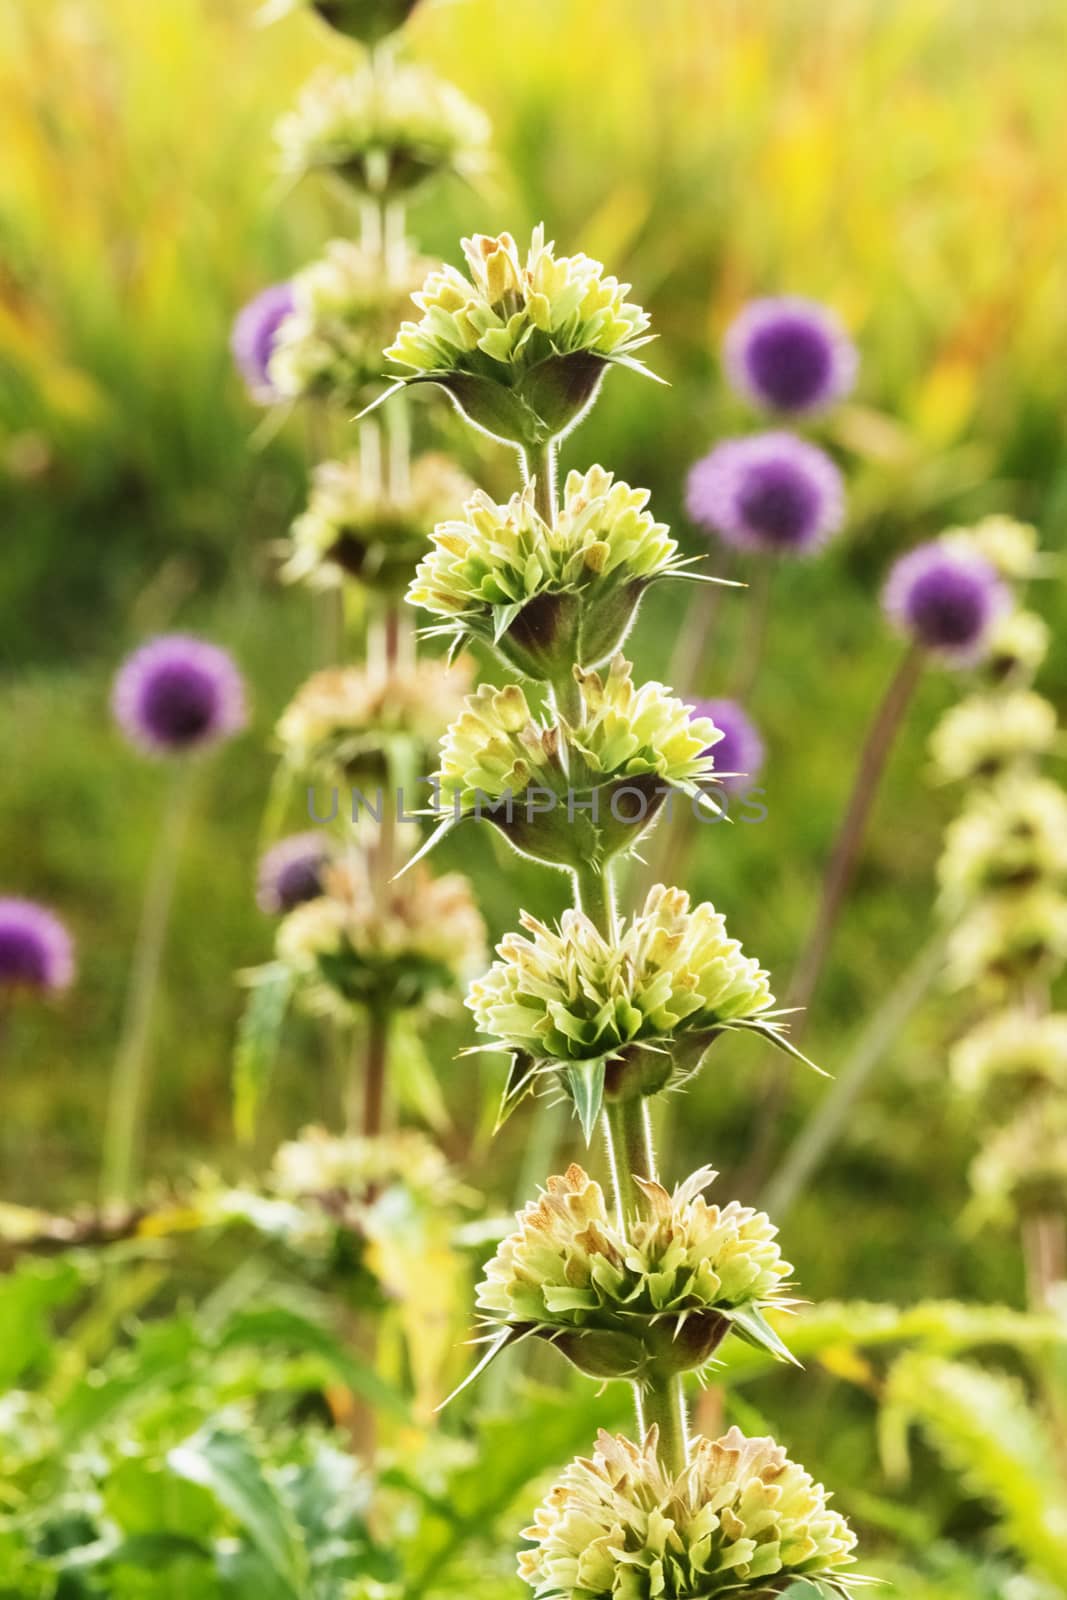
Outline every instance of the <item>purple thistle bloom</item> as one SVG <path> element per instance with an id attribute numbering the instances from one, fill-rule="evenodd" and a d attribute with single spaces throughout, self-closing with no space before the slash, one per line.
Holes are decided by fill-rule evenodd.
<path id="1" fill-rule="evenodd" d="M 246 725 L 247 713 L 243 679 L 231 657 L 225 650 L 192 636 L 176 634 L 155 638 L 128 657 L 117 674 L 112 692 L 112 711 L 129 740 L 149 754 L 163 756 L 189 753 L 231 737 Z"/>
<path id="2" fill-rule="evenodd" d="M 269 368 L 281 324 L 295 310 L 295 299 L 291 283 L 283 282 L 264 289 L 240 310 L 234 322 L 231 337 L 231 349 L 237 367 L 252 398 L 262 404 L 270 404 L 279 397 L 270 377 Z"/>
<path id="3" fill-rule="evenodd" d="M 824 451 L 788 432 L 776 431 L 723 441 L 690 470 L 686 501 L 690 518 L 704 530 L 717 533 L 726 543 L 740 548 L 784 555 L 806 555 L 815 551 L 843 526 L 845 510 L 844 484 L 838 467 Z"/>
<path id="4" fill-rule="evenodd" d="M 63 923 L 47 908 L 27 899 L 0 897 L 0 992 L 21 989 L 55 993 L 68 987 L 74 975 L 73 943 Z"/>
<path id="5" fill-rule="evenodd" d="M 765 746 L 758 729 L 740 704 L 732 699 L 703 699 L 695 704 L 691 715 L 710 718 L 723 736 L 710 750 L 714 757 L 715 771 L 736 776 L 720 778 L 721 786 L 729 793 L 740 793 L 758 776 L 765 760 Z"/>
<path id="6" fill-rule="evenodd" d="M 283 914 L 323 894 L 323 870 L 332 858 L 330 843 L 321 833 L 309 831 L 285 838 L 266 851 L 260 860 L 257 877 L 257 903 L 262 911 L 271 915 Z"/>
<path id="7" fill-rule="evenodd" d="M 1011 605 L 1010 593 L 992 566 L 976 553 L 962 550 L 942 540 L 932 540 L 908 552 L 893 564 L 883 591 L 882 605 L 891 622 L 912 640 L 948 663 L 964 665 L 981 658 L 993 623 Z"/>
<path id="8" fill-rule="evenodd" d="M 725 370 L 733 387 L 755 404 L 777 412 L 797 415 L 827 408 L 853 388 L 858 368 L 858 352 L 835 313 L 816 302 L 798 297 L 775 297 L 756 300 L 745 306 L 726 331 L 723 349 Z"/>

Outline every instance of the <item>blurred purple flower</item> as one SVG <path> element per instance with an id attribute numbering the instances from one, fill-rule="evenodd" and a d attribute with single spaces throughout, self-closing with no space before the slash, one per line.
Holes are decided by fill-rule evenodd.
<path id="1" fill-rule="evenodd" d="M 63 923 L 47 908 L 27 899 L 0 897 L 0 991 L 19 989 L 56 992 L 68 987 L 74 976 L 73 943 Z"/>
<path id="2" fill-rule="evenodd" d="M 845 396 L 854 385 L 858 368 L 858 352 L 835 313 L 816 302 L 796 296 L 759 299 L 745 306 L 726 331 L 723 349 L 725 370 L 733 387 L 755 404 L 781 413 L 800 414 L 823 409 Z"/>
<path id="3" fill-rule="evenodd" d="M 240 310 L 234 322 L 231 337 L 231 349 L 237 367 L 252 398 L 262 404 L 270 404 L 279 397 L 270 379 L 269 366 L 280 326 L 296 307 L 291 283 L 283 282 L 264 289 Z"/>
<path id="4" fill-rule="evenodd" d="M 176 634 L 155 638 L 128 657 L 115 678 L 111 707 L 118 723 L 131 742 L 152 755 L 179 755 L 198 750 L 234 735 L 246 725 L 247 713 L 243 679 L 233 660 L 225 650 L 192 636 Z"/>
<path id="5" fill-rule="evenodd" d="M 948 663 L 964 665 L 981 658 L 993 623 L 1011 606 L 1010 593 L 992 566 L 979 555 L 936 539 L 919 546 L 899 558 L 891 569 L 882 596 L 883 608 L 893 624 L 915 642 Z"/>
<path id="6" fill-rule="evenodd" d="M 738 775 L 720 779 L 723 788 L 729 793 L 742 792 L 758 776 L 765 760 L 765 746 L 759 731 L 747 713 L 737 701 L 728 699 L 703 699 L 696 702 L 691 715 L 710 718 L 722 734 L 721 740 L 711 747 L 716 771 Z"/>
<path id="7" fill-rule="evenodd" d="M 845 508 L 844 484 L 838 467 L 824 451 L 790 433 L 774 431 L 723 441 L 690 470 L 686 501 L 690 518 L 706 531 L 717 533 L 725 542 L 736 547 L 784 555 L 810 555 L 843 526 Z"/>
<path id="8" fill-rule="evenodd" d="M 332 853 L 328 840 L 319 832 L 310 831 L 284 838 L 264 853 L 260 861 L 257 876 L 257 904 L 265 913 L 275 915 L 283 914 L 323 893 L 323 870 L 330 860 Z"/>

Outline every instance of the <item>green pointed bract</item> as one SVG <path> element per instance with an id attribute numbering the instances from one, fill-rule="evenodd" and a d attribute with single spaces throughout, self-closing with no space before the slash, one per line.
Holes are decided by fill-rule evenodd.
<path id="1" fill-rule="evenodd" d="M 574 1164 L 564 1176 L 549 1178 L 545 1191 L 520 1214 L 518 1231 L 502 1242 L 478 1290 L 477 1303 L 490 1329 L 503 1322 L 516 1333 L 530 1331 L 550 1342 L 575 1365 L 592 1376 L 626 1378 L 639 1382 L 705 1366 L 733 1326 L 747 1342 L 757 1343 L 780 1359 L 793 1359 L 761 1312 L 764 1306 L 790 1307 L 786 1281 L 792 1269 L 782 1258 L 767 1216 L 732 1202 L 722 1207 L 706 1203 L 702 1193 L 716 1175 L 704 1168 L 671 1194 L 654 1181 L 638 1180 L 643 1204 L 623 1232 L 600 1187 Z"/>
<path id="2" fill-rule="evenodd" d="M 587 1144 L 591 1141 L 599 1116 L 603 1100 L 605 1080 L 605 1061 L 601 1058 L 566 1068 L 566 1084 Z"/>
<path id="3" fill-rule="evenodd" d="M 645 373 L 646 369 L 631 354 L 647 341 L 648 316 L 626 298 L 628 286 L 605 274 L 601 264 L 583 255 L 558 257 L 539 226 L 524 259 L 511 235 L 479 236 L 462 241 L 469 278 L 450 266 L 432 274 L 414 299 L 422 319 L 404 323 L 385 356 L 409 372 L 406 382 L 431 382 L 442 386 L 473 425 L 498 439 L 528 449 L 538 448 L 569 431 L 592 405 L 606 368 L 615 362 Z"/>

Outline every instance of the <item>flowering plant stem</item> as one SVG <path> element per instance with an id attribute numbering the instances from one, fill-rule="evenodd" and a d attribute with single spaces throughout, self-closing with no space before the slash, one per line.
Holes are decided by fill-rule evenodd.
<path id="1" fill-rule="evenodd" d="M 525 481 L 534 483 L 534 499 L 536 510 L 549 526 L 554 526 L 556 510 L 556 441 L 550 440 L 543 445 L 526 447 L 522 453 Z"/>
<path id="2" fill-rule="evenodd" d="M 117 1052 L 112 1071 L 103 1148 L 101 1190 L 104 1203 L 127 1200 L 139 1176 L 144 1111 L 150 1075 L 148 1046 L 181 849 L 190 817 L 197 767 L 190 760 L 180 762 L 173 771 L 159 835 L 145 891 Z"/>
<path id="3" fill-rule="evenodd" d="M 654 1424 L 659 1432 L 658 1454 L 665 1468 L 676 1477 L 685 1471 L 689 1461 L 688 1423 L 683 1381 L 680 1375 L 652 1380 L 644 1390 L 634 1388 L 639 1430 L 646 1430 Z"/>

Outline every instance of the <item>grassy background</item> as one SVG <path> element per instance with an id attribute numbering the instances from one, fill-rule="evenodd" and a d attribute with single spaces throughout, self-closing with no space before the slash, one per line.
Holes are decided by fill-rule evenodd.
<path id="1" fill-rule="evenodd" d="M 895 552 L 948 523 L 1003 509 L 1037 520 L 1057 548 L 1067 510 L 1062 391 L 1067 328 L 1064 54 L 1067 10 L 1049 0 L 984 0 L 980 27 L 966 0 L 464 0 L 419 12 L 410 44 L 492 113 L 498 167 L 480 192 L 454 188 L 416 210 L 411 227 L 426 251 L 456 258 L 460 232 L 546 224 L 563 249 L 583 248 L 632 281 L 661 338 L 650 354 L 669 390 L 615 374 L 596 413 L 567 444 L 565 465 L 600 460 L 653 490 L 656 511 L 698 549 L 680 514 L 685 470 L 714 438 L 750 422 L 723 390 L 716 355 L 721 330 L 743 298 L 764 290 L 810 293 L 838 304 L 863 349 L 860 393 L 823 431 L 851 478 L 849 533 L 818 563 L 783 570 L 775 590 L 770 652 L 753 704 L 769 745 L 766 822 L 705 831 L 690 886 L 726 911 L 732 929 L 784 983 L 803 937 L 864 722 L 898 655 L 877 614 L 877 586 Z M 254 687 L 254 728 L 211 766 L 184 867 L 157 1031 L 151 1169 L 168 1176 L 199 1157 L 233 1166 L 227 1066 L 240 999 L 233 972 L 266 956 L 271 935 L 250 894 L 274 717 L 314 661 L 308 597 L 271 586 L 266 553 L 303 497 L 305 444 L 298 418 L 265 442 L 231 370 L 225 341 L 236 306 L 353 224 L 340 202 L 314 183 L 283 194 L 274 173 L 270 126 L 333 43 L 305 19 L 259 31 L 251 0 L 17 0 L 0 15 L 0 468 L 5 580 L 0 598 L 2 891 L 45 897 L 70 919 L 80 944 L 81 980 L 66 1005 L 13 1018 L 4 1046 L 0 1184 L 7 1198 L 61 1204 L 89 1187 L 140 889 L 166 777 L 127 752 L 108 721 L 107 691 L 117 661 L 150 630 L 196 628 L 234 647 Z M 966 1015 L 960 999 L 934 998 L 899 1040 L 786 1236 L 806 1294 L 912 1298 L 925 1292 L 1019 1299 L 1015 1250 L 958 1234 L 970 1137 L 944 1089 L 944 1044 Z M 925 785 L 924 737 L 959 685 L 931 674 L 894 760 L 858 885 L 808 1037 L 830 1072 L 929 930 L 938 837 L 955 799 Z M 675 1176 L 704 1160 L 737 1168 L 751 1143 L 762 1058 L 750 1043 L 726 1042 L 675 1120 L 669 1168 Z M 530 1133 L 520 1123 L 490 1155 L 477 1133 L 495 1069 L 451 1062 L 451 1042 L 432 1041 L 456 1125 L 449 1141 L 500 1201 Z M 562 905 L 564 882 L 501 855 L 473 829 L 448 848 L 475 879 L 494 935 L 514 924 L 516 899 L 544 914 Z M 331 1106 L 335 1086 L 313 1027 L 290 1032 L 264 1142 Z M 682 603 L 671 589 L 649 604 L 632 645 L 641 674 L 665 673 Z M 788 1400 L 794 1422 L 845 1459 L 859 1418 L 826 1409 L 816 1380 Z M 694 691 L 723 692 L 736 654 L 746 600 L 726 600 Z M 514 464 L 489 446 L 476 455 L 454 429 L 448 437 L 487 488 L 509 492 Z M 1067 674 L 1062 629 L 1042 687 L 1060 700 Z M 793 1128 L 825 1090 L 801 1077 L 789 1116 Z M 1063 586 L 1046 584 L 1039 602 L 1062 625 Z"/>

